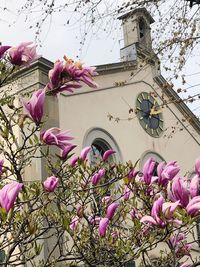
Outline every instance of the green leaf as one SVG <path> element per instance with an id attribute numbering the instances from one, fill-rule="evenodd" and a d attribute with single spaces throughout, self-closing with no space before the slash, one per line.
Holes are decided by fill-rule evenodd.
<path id="1" fill-rule="evenodd" d="M 69 227 L 69 219 L 65 217 L 64 217 L 62 221 L 63 225 L 64 226 L 67 231 Z"/>
<path id="2" fill-rule="evenodd" d="M 7 217 L 7 213 L 5 209 L 4 208 L 0 208 L 0 215 L 4 222 L 6 221 Z"/>
<path id="3" fill-rule="evenodd" d="M 39 139 L 37 135 L 35 133 L 34 135 L 34 139 L 37 144 L 39 141 Z"/>
<path id="4" fill-rule="evenodd" d="M 31 138 L 29 140 L 30 145 L 33 145 L 33 142 Z"/>
<path id="5" fill-rule="evenodd" d="M 125 177 L 123 178 L 125 185 L 128 185 L 129 181 L 128 177 Z"/>

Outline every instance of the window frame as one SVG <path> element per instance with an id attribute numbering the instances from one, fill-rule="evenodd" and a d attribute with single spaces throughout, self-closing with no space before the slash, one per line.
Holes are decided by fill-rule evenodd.
<path id="1" fill-rule="evenodd" d="M 102 128 L 95 127 L 90 129 L 86 132 L 86 133 L 83 140 L 83 144 L 82 147 L 90 146 L 96 141 L 94 140 L 101 142 L 105 144 L 105 146 L 109 147 L 109 149 L 112 149 L 117 153 L 113 154 L 113 161 L 117 163 L 118 162 L 124 163 L 123 162 L 123 160 L 121 151 L 117 143 L 113 137 L 112 135 Z"/>

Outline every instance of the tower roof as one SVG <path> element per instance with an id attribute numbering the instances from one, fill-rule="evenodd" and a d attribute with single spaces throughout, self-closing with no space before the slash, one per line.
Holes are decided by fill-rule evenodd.
<path id="1" fill-rule="evenodd" d="M 147 10 L 146 8 L 139 8 L 132 10 L 124 14 L 117 18 L 120 20 L 127 18 L 134 15 L 134 14 L 139 13 L 143 13 L 148 19 L 150 24 L 154 23 L 155 21 L 148 11 Z"/>

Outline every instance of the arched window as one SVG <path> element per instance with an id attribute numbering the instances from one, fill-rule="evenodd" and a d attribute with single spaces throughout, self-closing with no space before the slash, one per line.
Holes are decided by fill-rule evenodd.
<path id="1" fill-rule="evenodd" d="M 145 36 L 145 34 L 146 26 L 143 18 L 140 18 L 139 23 L 139 35 L 140 39 L 144 38 Z"/>
<path id="2" fill-rule="evenodd" d="M 91 146 L 90 159 L 91 163 L 95 163 L 101 160 L 103 156 L 103 155 L 107 150 L 112 149 L 110 145 L 104 140 L 99 138 L 98 138 L 94 140 Z M 114 155 L 110 155 L 112 156 L 108 159 L 111 161 L 115 161 Z"/>
<path id="3" fill-rule="evenodd" d="M 118 162 L 122 162 L 122 158 L 120 150 L 116 142 L 112 136 L 106 131 L 104 129 L 98 128 L 93 128 L 88 131 L 87 132 L 83 141 L 83 147 L 87 146 L 91 146 L 90 159 L 91 163 L 94 163 L 100 160 L 106 150 L 113 149 L 116 153 L 111 156 L 109 160 L 112 161 Z"/>
<path id="4" fill-rule="evenodd" d="M 94 164 L 101 160 L 103 155 L 106 150 L 113 149 L 116 153 L 111 155 L 108 160 L 111 162 L 122 162 L 122 158 L 120 150 L 116 142 L 112 136 L 108 132 L 101 128 L 93 128 L 86 132 L 86 133 L 85 137 L 83 141 L 83 147 L 90 146 L 91 148 L 90 154 L 90 158 L 89 159 L 91 164 Z M 97 194 L 95 189 L 94 188 L 93 193 L 95 201 L 93 204 L 93 209 L 95 210 L 95 214 L 99 216 L 101 216 L 102 210 L 102 204 L 98 194 Z M 101 199 L 103 195 L 106 196 L 110 195 L 110 188 L 105 186 L 105 190 L 101 196 Z M 115 184 L 116 188 L 118 186 L 116 182 Z"/>
<path id="5" fill-rule="evenodd" d="M 159 163 L 165 161 L 158 153 L 152 151 L 148 151 L 146 152 L 143 154 L 142 154 L 140 162 L 140 170 L 142 173 L 143 167 L 146 161 L 150 158 L 154 159 L 156 163 L 154 169 L 153 176 L 157 176 L 157 167 Z"/>
<path id="6" fill-rule="evenodd" d="M 151 43 L 149 37 L 149 30 L 146 22 L 144 18 L 142 17 L 140 17 L 138 23 L 138 35 L 139 39 L 138 37 L 140 43 L 145 46 L 147 47 L 148 46 L 148 42 L 149 44 Z"/>

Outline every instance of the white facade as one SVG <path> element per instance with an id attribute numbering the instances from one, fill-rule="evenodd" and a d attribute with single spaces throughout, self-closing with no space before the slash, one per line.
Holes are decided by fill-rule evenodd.
<path id="1" fill-rule="evenodd" d="M 97 66 L 97 72 L 100 74 L 94 78 L 98 85 L 98 89 L 92 89 L 85 86 L 77 90 L 73 93 L 62 94 L 57 97 L 48 96 L 46 102 L 46 117 L 47 123 L 45 128 L 52 127 L 59 127 L 63 130 L 71 129 L 71 135 L 75 137 L 74 141 L 77 145 L 76 153 L 78 154 L 83 147 L 87 145 L 91 145 L 95 139 L 101 139 L 112 148 L 117 150 L 116 160 L 124 162 L 130 160 L 134 162 L 141 158 L 140 168 L 142 168 L 143 159 L 155 152 L 154 159 L 177 160 L 184 174 L 188 171 L 192 173 L 193 169 L 194 161 L 200 154 L 200 123 L 194 115 L 180 99 L 174 91 L 166 83 L 160 73 L 159 68 L 158 60 L 153 52 L 151 47 L 150 24 L 155 22 L 145 9 L 139 9 L 120 17 L 123 26 L 124 36 L 124 46 L 121 61 L 122 62 Z M 162 109 L 162 116 L 164 121 L 163 132 L 159 137 L 152 137 L 141 127 L 139 120 L 135 114 L 136 104 L 136 99 L 141 92 L 146 92 L 154 95 L 156 101 L 161 107 L 165 100 L 169 104 Z M 53 67 L 53 63 L 43 58 L 41 58 L 30 66 L 19 71 L 18 76 L 17 84 L 20 91 L 35 90 L 45 86 L 48 81 L 48 71 Z M 124 61 L 124 55 L 129 55 L 130 50 L 130 46 L 134 47 L 134 53 L 133 60 L 129 61 Z M 33 166 L 30 170 L 37 177 L 42 177 L 39 174 L 41 168 Z M 109 121 L 108 114 L 112 115 L 121 119 L 118 123 L 113 120 Z M 144 30 L 139 26 L 140 20 L 144 20 Z M 127 112 L 132 108 L 132 113 Z M 129 116 L 134 119 L 128 120 Z M 174 130 L 174 134 L 170 133 Z"/>

